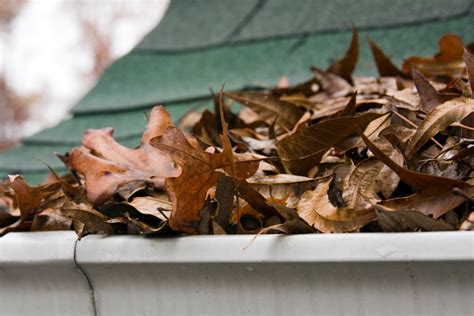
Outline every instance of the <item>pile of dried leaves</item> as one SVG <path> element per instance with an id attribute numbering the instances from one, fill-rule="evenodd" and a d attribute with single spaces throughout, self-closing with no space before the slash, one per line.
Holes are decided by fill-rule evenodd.
<path id="1" fill-rule="evenodd" d="M 0 190 L 0 234 L 15 231 L 75 230 L 80 237 L 89 233 L 122 234 L 217 234 L 369 232 L 471 230 L 474 223 L 473 201 L 474 189 L 473 171 L 474 157 L 474 44 L 465 48 L 458 36 L 450 34 L 440 38 L 439 53 L 432 57 L 410 57 L 404 63 L 402 69 L 397 68 L 375 44 L 369 41 L 381 78 L 352 77 L 359 51 L 357 30 L 354 30 L 350 46 L 345 56 L 325 70 L 311 68 L 313 76 L 309 81 L 290 87 L 284 77 L 274 89 L 221 93 L 213 96 L 216 111 L 189 112 L 176 128 L 163 106 L 153 108 L 139 148 L 129 149 L 117 143 L 110 128 L 86 131 L 81 146 L 60 157 L 71 172 L 62 178 L 52 171 L 44 184 L 32 188 L 18 174 L 4 181 Z M 237 115 L 230 110 L 232 101 L 245 106 Z"/>

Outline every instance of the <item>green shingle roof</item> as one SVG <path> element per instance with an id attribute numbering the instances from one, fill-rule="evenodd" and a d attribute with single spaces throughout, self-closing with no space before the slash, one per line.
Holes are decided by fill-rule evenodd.
<path id="1" fill-rule="evenodd" d="M 473 0 L 422 0 L 416 1 L 400 0 L 322 1 L 251 0 L 243 1 L 221 0 L 174 0 L 160 25 L 147 36 L 133 51 L 110 66 L 96 85 L 73 109 L 73 117 L 53 128 L 41 132 L 25 140 L 21 146 L 0 155 L 0 175 L 15 172 L 23 172 L 28 180 L 38 183 L 48 172 L 41 160 L 60 171 L 64 169 L 53 153 L 66 151 L 79 143 L 85 128 L 114 127 L 117 140 L 128 146 L 137 145 L 145 125 L 145 113 L 155 104 L 165 104 L 175 121 L 190 108 L 206 105 L 210 87 L 217 91 L 223 82 L 228 90 L 237 90 L 252 85 L 273 84 L 283 75 L 287 75 L 292 83 L 310 78 L 309 65 L 317 65 L 324 68 L 344 53 L 350 39 L 350 27 L 353 22 L 361 31 L 361 40 L 370 35 L 398 64 L 409 55 L 431 55 L 437 51 L 436 43 L 440 35 L 449 32 L 460 34 L 466 43 L 474 40 L 474 19 Z M 375 68 L 367 45 L 363 43 L 356 75 L 375 75 Z"/>

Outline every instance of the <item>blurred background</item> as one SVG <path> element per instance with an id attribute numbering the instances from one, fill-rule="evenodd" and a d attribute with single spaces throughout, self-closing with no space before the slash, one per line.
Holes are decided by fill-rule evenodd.
<path id="1" fill-rule="evenodd" d="M 24 138 L 33 134 L 42 129 L 53 126 L 67 117 L 69 110 L 94 83 L 110 63 L 129 52 L 145 35 L 159 23 L 168 7 L 170 0 L 98 0 L 0 0 L 0 151 L 10 148 Z"/>

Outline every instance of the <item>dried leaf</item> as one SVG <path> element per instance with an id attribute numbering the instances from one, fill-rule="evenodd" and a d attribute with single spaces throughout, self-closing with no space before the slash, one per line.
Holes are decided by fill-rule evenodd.
<path id="1" fill-rule="evenodd" d="M 231 214 L 233 210 L 233 206 L 235 191 L 235 185 L 234 180 L 230 177 L 225 176 L 218 179 L 216 189 L 216 200 L 218 204 L 217 207 L 217 213 L 214 219 L 217 225 L 226 232 L 229 231 Z"/>
<path id="2" fill-rule="evenodd" d="M 471 212 L 468 217 L 464 220 L 459 229 L 459 230 L 466 231 L 473 231 L 474 229 L 474 212 Z"/>
<path id="3" fill-rule="evenodd" d="M 79 207 L 75 208 L 64 208 L 61 210 L 64 215 L 72 219 L 74 227 L 79 238 L 89 233 L 106 234 L 112 234 L 114 231 L 111 224 L 107 223 L 108 218 L 96 211 L 91 209 L 82 209 Z"/>
<path id="4" fill-rule="evenodd" d="M 359 48 L 358 31 L 354 25 L 352 28 L 352 37 L 350 45 L 343 58 L 330 65 L 326 72 L 335 74 L 343 78 L 349 82 L 352 82 L 352 74 L 357 64 L 359 52 Z"/>
<path id="5" fill-rule="evenodd" d="M 178 172 L 169 155 L 154 148 L 148 143 L 150 139 L 163 133 L 166 127 L 172 125 L 170 117 L 163 107 L 154 107 L 150 115 L 150 120 L 146 130 L 143 135 L 140 147 L 136 149 L 129 149 L 115 142 L 112 129 L 108 128 L 97 130 L 87 130 L 84 135 L 83 142 L 83 147 L 75 148 L 71 151 L 70 164 L 73 169 L 84 176 L 88 200 L 92 202 L 99 204 L 104 202 L 117 192 L 127 198 L 137 190 L 149 185 L 155 188 L 164 188 L 165 177 L 177 176 Z"/>
<path id="6" fill-rule="evenodd" d="M 21 213 L 21 219 L 24 220 L 31 216 L 31 212 L 40 204 L 44 197 L 43 191 L 41 187 L 30 187 L 20 175 L 9 176 L 9 181 L 7 184 L 15 193 L 16 198 L 18 201 L 19 208 Z"/>
<path id="7" fill-rule="evenodd" d="M 418 192 L 412 196 L 383 201 L 384 206 L 394 209 L 412 210 L 420 212 L 426 215 L 431 215 L 435 218 L 439 217 L 458 206 L 464 201 L 464 198 L 455 194 L 452 189 L 458 188 L 470 193 L 474 193 L 474 187 L 467 183 L 461 181 L 424 174 L 408 170 L 397 164 L 378 148 L 361 132 L 361 136 L 369 149 L 377 159 L 381 161 L 389 167 L 407 184 L 415 189 Z"/>
<path id="8" fill-rule="evenodd" d="M 352 209 L 336 208 L 330 201 L 328 197 L 328 192 L 331 180 L 332 179 L 326 179 L 319 184 L 314 191 L 306 191 L 303 195 L 298 206 L 298 214 L 309 224 L 318 230 L 325 233 L 337 232 L 347 232 L 354 231 L 360 228 L 375 219 L 375 214 L 373 208 L 356 211 Z"/>
<path id="9" fill-rule="evenodd" d="M 371 113 L 367 113 L 362 115 L 354 117 L 342 117 L 327 120 L 312 126 L 301 129 L 295 133 L 281 140 L 277 144 L 277 150 L 283 164 L 287 170 L 294 174 L 304 175 L 320 161 L 326 151 L 350 135 L 357 131 L 358 126 L 362 126 L 366 125 L 375 119 L 382 116 L 382 114 Z"/>
<path id="10" fill-rule="evenodd" d="M 266 228 L 261 231 L 262 234 L 283 234 L 287 235 L 294 234 L 310 234 L 315 232 L 315 230 L 303 220 L 299 218 L 297 218 L 284 222 L 286 223 L 278 224 Z"/>
<path id="11" fill-rule="evenodd" d="M 31 227 L 31 231 L 50 231 L 67 230 L 71 230 L 72 220 L 69 218 L 65 217 L 59 209 L 48 208 L 42 211 L 35 216 L 32 222 Z"/>
<path id="12" fill-rule="evenodd" d="M 421 99 L 422 108 L 425 112 L 429 112 L 437 106 L 441 104 L 449 99 L 447 96 L 439 94 L 437 91 L 421 73 L 413 67 L 412 74 L 413 80 L 418 92 Z"/>
<path id="13" fill-rule="evenodd" d="M 295 125 L 303 114 L 305 112 L 300 108 L 291 103 L 283 101 L 276 97 L 266 93 L 249 91 L 242 92 L 226 92 L 224 95 L 250 108 L 254 111 L 259 114 L 260 118 L 270 124 L 277 120 L 277 124 L 282 125 L 286 130 L 291 130 Z"/>
<path id="14" fill-rule="evenodd" d="M 355 115 L 356 111 L 356 106 L 357 94 L 357 90 L 351 97 L 349 101 L 342 112 L 338 115 L 338 117 L 353 116 Z"/>
<path id="15" fill-rule="evenodd" d="M 410 73 L 412 68 L 416 68 L 425 76 L 430 77 L 445 76 L 456 77 L 461 75 L 464 68 L 464 64 L 462 58 L 464 50 L 463 44 L 460 36 L 453 34 L 446 34 L 439 39 L 439 53 L 432 57 L 422 57 L 414 56 L 406 59 L 403 64 L 403 69 L 406 73 Z"/>
<path id="16" fill-rule="evenodd" d="M 371 50 L 380 76 L 384 77 L 388 77 L 392 76 L 396 77 L 409 78 L 409 75 L 403 72 L 394 65 L 390 60 L 376 44 L 369 38 L 368 40 L 370 45 Z"/>
<path id="17" fill-rule="evenodd" d="M 345 96 L 353 92 L 353 87 L 346 80 L 339 76 L 328 72 L 325 72 L 315 67 L 310 67 L 316 80 L 321 87 L 321 89 L 332 97 L 338 97 Z"/>
<path id="18" fill-rule="evenodd" d="M 173 204 L 173 209 L 170 221 L 170 226 L 174 229 L 193 234 L 197 233 L 197 227 L 199 220 L 199 210 L 203 207 L 208 190 L 216 184 L 219 177 L 223 176 L 224 173 L 216 170 L 221 169 L 235 177 L 241 179 L 247 178 L 254 174 L 258 168 L 258 161 L 252 160 L 250 161 L 235 159 L 236 168 L 235 173 L 231 168 L 232 161 L 228 158 L 233 152 L 228 153 L 228 150 L 217 154 L 213 154 L 194 148 L 179 129 L 170 126 L 163 135 L 153 139 L 150 143 L 161 151 L 168 153 L 181 168 L 181 174 L 177 177 L 171 177 L 166 180 L 166 189 Z"/>
<path id="19" fill-rule="evenodd" d="M 460 97 L 446 102 L 434 108 L 426 117 L 422 122 L 409 142 L 405 153 L 407 157 L 411 158 L 428 140 L 439 132 L 445 129 L 454 122 L 459 122 L 473 112 L 474 112 L 474 100 L 462 97 Z"/>
<path id="20" fill-rule="evenodd" d="M 277 200 L 283 202 L 288 207 L 295 208 L 302 194 L 307 190 L 314 189 L 319 179 L 287 174 L 278 174 L 265 176 L 257 175 L 250 177 L 247 181 L 250 185 L 268 200 L 276 201 Z"/>
<path id="21" fill-rule="evenodd" d="M 451 231 L 455 228 L 443 221 L 434 219 L 419 212 L 415 211 L 395 210 L 396 211 L 386 210 L 378 205 L 376 208 L 377 221 L 384 232 L 402 232 L 425 231 Z"/>
<path id="22" fill-rule="evenodd" d="M 377 203 L 380 199 L 377 195 L 380 189 L 380 188 L 375 187 L 376 181 L 380 172 L 383 167 L 383 163 L 373 159 L 367 159 L 358 164 L 353 171 L 349 174 L 346 185 L 343 192 L 343 198 L 346 203 L 348 208 L 353 209 L 369 209 L 372 205 Z"/>

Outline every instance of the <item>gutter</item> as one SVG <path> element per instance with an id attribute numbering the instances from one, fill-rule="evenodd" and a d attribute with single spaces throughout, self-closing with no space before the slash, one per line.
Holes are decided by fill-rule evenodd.
<path id="1" fill-rule="evenodd" d="M 173 238 L 145 238 L 141 236 L 88 236 L 77 242 L 74 232 L 39 232 L 35 233 L 11 233 L 0 239 L 0 315 L 263 315 L 381 315 L 471 315 L 474 307 L 474 234 L 470 232 L 331 234 L 281 236 L 275 235 L 248 236 L 193 236 Z"/>

